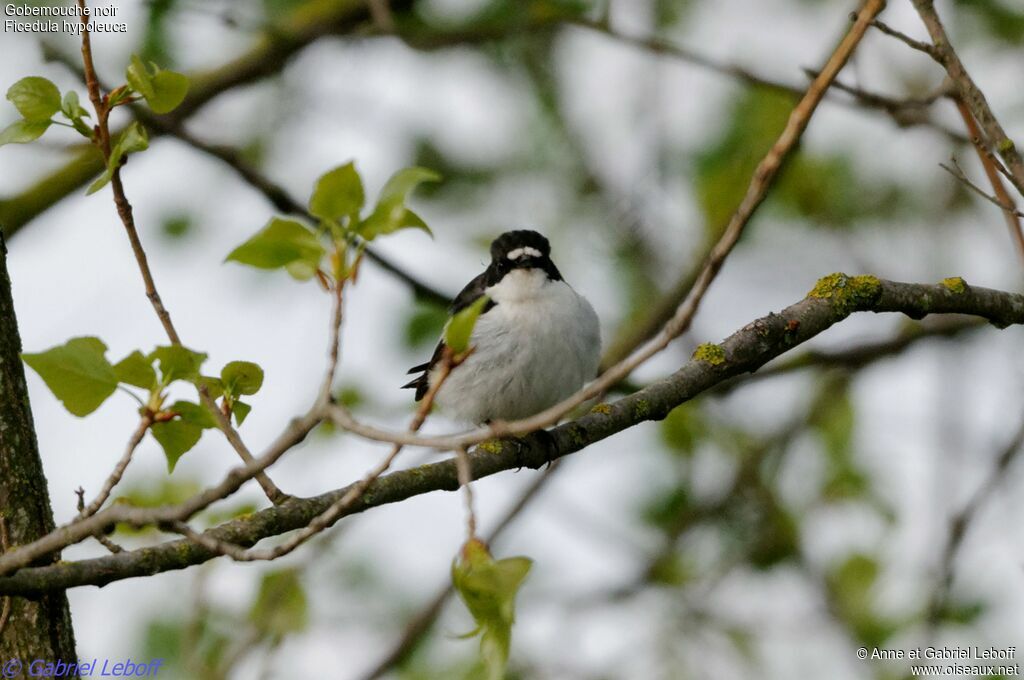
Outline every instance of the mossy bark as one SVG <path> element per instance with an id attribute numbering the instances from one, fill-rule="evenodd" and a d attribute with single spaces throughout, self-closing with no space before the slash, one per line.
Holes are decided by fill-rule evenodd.
<path id="1" fill-rule="evenodd" d="M 47 486 L 40 459 L 21 358 L 21 346 L 11 293 L 11 285 L 6 266 L 7 251 L 0 232 L 0 516 L 9 546 L 26 544 L 53 530 L 54 524 Z M 42 594 L 37 598 L 12 596 L 8 604 L 1 600 L 10 610 L 10 615 L 0 635 L 0 661 L 18 658 L 26 667 L 33 659 L 76 661 L 74 637 L 66 591 L 54 590 Z M 54 563 L 60 556 L 54 555 L 35 566 Z"/>

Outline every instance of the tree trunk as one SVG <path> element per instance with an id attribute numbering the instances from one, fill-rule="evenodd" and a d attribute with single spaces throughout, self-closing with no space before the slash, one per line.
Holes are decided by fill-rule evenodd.
<path id="1" fill-rule="evenodd" d="M 47 485 L 39 454 L 22 362 L 20 358 L 21 347 L 6 264 L 7 249 L 0 231 L 0 536 L 6 544 L 4 548 L 30 542 L 53 530 L 54 523 Z M 33 599 L 21 597 L 0 597 L 0 614 L 6 614 L 6 621 L 0 634 L 0 666 L 15 658 L 23 664 L 23 671 L 27 676 L 29 664 L 35 659 L 73 664 L 77 659 L 68 601 L 64 591 L 52 591 Z M 9 675 L 10 667 L 3 666 L 4 677 L 23 677 L 16 673 Z M 52 555 L 45 562 L 50 563 L 59 560 L 59 555 Z M 76 672 L 58 677 L 79 677 Z"/>

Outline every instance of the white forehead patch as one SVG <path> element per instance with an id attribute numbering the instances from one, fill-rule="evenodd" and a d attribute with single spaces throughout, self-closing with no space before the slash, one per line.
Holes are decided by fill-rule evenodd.
<path id="1" fill-rule="evenodd" d="M 535 248 L 529 247 L 521 247 L 510 251 L 507 255 L 508 260 L 517 260 L 521 258 L 525 255 L 535 257 L 541 257 L 541 252 Z"/>

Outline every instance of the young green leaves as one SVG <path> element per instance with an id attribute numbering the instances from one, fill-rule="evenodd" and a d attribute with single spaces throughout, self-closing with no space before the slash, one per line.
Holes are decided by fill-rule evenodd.
<path id="1" fill-rule="evenodd" d="M 326 173 L 317 180 L 309 201 L 309 213 L 322 220 L 333 220 L 338 221 L 347 217 L 352 222 L 357 221 L 361 210 L 365 202 L 365 194 L 362 181 L 352 161 Z"/>
<path id="2" fill-rule="evenodd" d="M 137 122 L 133 122 L 121 135 L 113 146 L 104 171 L 88 188 L 86 194 L 89 195 L 94 193 L 110 182 L 114 173 L 120 166 L 126 154 L 146 150 L 148 146 L 148 137 L 143 127 Z"/>
<path id="3" fill-rule="evenodd" d="M 326 252 L 318 237 L 308 228 L 297 221 L 279 218 L 273 218 L 261 231 L 231 252 L 226 259 L 258 268 L 269 269 L 285 268 L 297 280 L 307 280 L 315 275 Z"/>
<path id="4" fill-rule="evenodd" d="M 52 117 L 63 109 L 61 94 L 57 86 L 46 78 L 31 76 L 20 79 L 8 89 L 6 97 L 16 108 L 22 116 L 22 120 L 17 121 L 0 132 L 0 146 L 10 143 L 27 143 L 39 138 L 53 123 Z M 83 115 L 89 115 L 79 108 L 71 109 L 76 117 L 65 114 L 72 122 L 79 121 Z"/>
<path id="5" fill-rule="evenodd" d="M 452 563 L 453 585 L 478 626 L 464 637 L 481 636 L 480 649 L 488 680 L 503 680 L 509 655 L 512 626 L 514 622 L 514 603 L 516 595 L 532 565 L 532 561 L 525 557 L 518 557 L 495 560 L 484 543 L 477 539 L 472 539 L 463 546 L 460 559 Z"/>
<path id="6" fill-rule="evenodd" d="M 315 230 L 295 220 L 274 218 L 258 233 L 230 253 L 225 260 L 265 269 L 285 268 L 295 279 L 307 280 L 319 275 L 326 276 L 323 265 L 324 256 L 331 252 L 331 266 L 325 269 L 338 281 L 350 276 L 365 244 L 378 236 L 411 227 L 431 232 L 421 218 L 406 207 L 406 200 L 414 188 L 422 182 L 439 180 L 439 175 L 423 168 L 406 168 L 394 174 L 385 185 L 375 207 L 365 219 L 360 218 L 366 199 L 362 180 L 352 161 L 327 172 L 317 180 L 308 203 L 309 214 L 319 221 L 319 228 Z M 330 249 L 325 245 L 324 236 L 330 236 Z"/>
<path id="7" fill-rule="evenodd" d="M 26 353 L 21 356 L 28 366 L 37 372 L 54 394 L 72 414 L 82 417 L 93 412 L 109 398 L 119 386 L 125 389 L 132 387 L 145 390 L 145 400 L 135 395 L 141 404 L 140 413 L 149 418 L 151 433 L 164 450 L 170 473 L 180 457 L 196 445 L 204 429 L 219 427 L 216 415 L 199 403 L 181 400 L 166 406 L 167 388 L 175 382 L 190 383 L 198 389 L 205 388 L 213 399 L 222 398 L 221 407 L 226 415 L 233 414 L 239 426 L 252 408 L 239 397 L 255 394 L 262 386 L 264 375 L 262 368 L 252 362 L 234 361 L 224 366 L 219 377 L 202 376 L 200 370 L 208 355 L 178 345 L 160 346 L 147 356 L 136 350 L 112 366 L 106 357 L 107 346 L 96 337 L 79 337 L 40 353 Z"/>
<path id="8" fill-rule="evenodd" d="M 357 231 L 362 238 L 371 241 L 378 236 L 392 233 L 405 228 L 419 228 L 432 235 L 429 228 L 421 218 L 406 207 L 405 203 L 410 193 L 422 182 L 437 182 L 441 177 L 432 171 L 418 167 L 410 167 L 398 171 L 389 179 L 383 188 L 377 203 L 371 215 L 359 225 Z"/>
<path id="9" fill-rule="evenodd" d="M 96 337 L 79 337 L 69 340 L 66 344 L 38 353 L 21 355 L 26 364 L 38 373 L 52 392 L 72 414 L 81 417 L 93 412 L 116 390 L 119 380 L 114 368 L 105 358 L 107 346 Z"/>
<path id="10" fill-rule="evenodd" d="M 454 356 L 458 357 L 467 351 L 473 330 L 480 315 L 491 299 L 486 296 L 482 296 L 471 304 L 457 313 L 450 319 L 445 328 L 444 335 L 445 344 L 450 348 Z"/>
<path id="11" fill-rule="evenodd" d="M 10 143 L 26 143 L 36 140 L 53 124 L 71 127 L 95 144 L 99 144 L 99 140 L 91 125 L 83 120 L 91 115 L 81 106 L 77 92 L 69 91 L 62 96 L 57 85 L 45 78 L 34 75 L 21 79 L 8 89 L 7 96 L 23 117 L 0 132 L 0 146 Z M 140 95 L 155 113 L 167 113 L 179 106 L 186 96 L 189 85 L 188 78 L 180 73 L 161 69 L 154 64 L 147 65 L 134 55 L 126 71 L 127 84 L 116 88 L 102 99 L 100 119 L 113 108 L 136 101 L 135 94 Z M 107 184 L 127 154 L 144 150 L 148 147 L 148 140 L 144 129 L 137 123 L 132 123 L 112 146 L 105 171 L 88 189 L 87 194 L 94 193 Z M 60 113 L 68 123 L 53 120 Z"/>
<path id="12" fill-rule="evenodd" d="M 126 71 L 126 79 L 129 87 L 143 97 L 153 112 L 159 114 L 168 113 L 178 107 L 186 96 L 189 86 L 189 79 L 181 73 L 160 69 L 156 64 L 150 63 L 148 67 L 137 55 L 133 55 Z"/>

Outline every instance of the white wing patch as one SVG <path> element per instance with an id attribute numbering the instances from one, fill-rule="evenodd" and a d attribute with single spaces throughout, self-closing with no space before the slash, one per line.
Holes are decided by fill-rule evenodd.
<path id="1" fill-rule="evenodd" d="M 526 255 L 534 257 L 541 257 L 541 252 L 535 248 L 529 247 L 522 247 L 510 251 L 507 255 L 508 260 L 517 260 Z"/>

